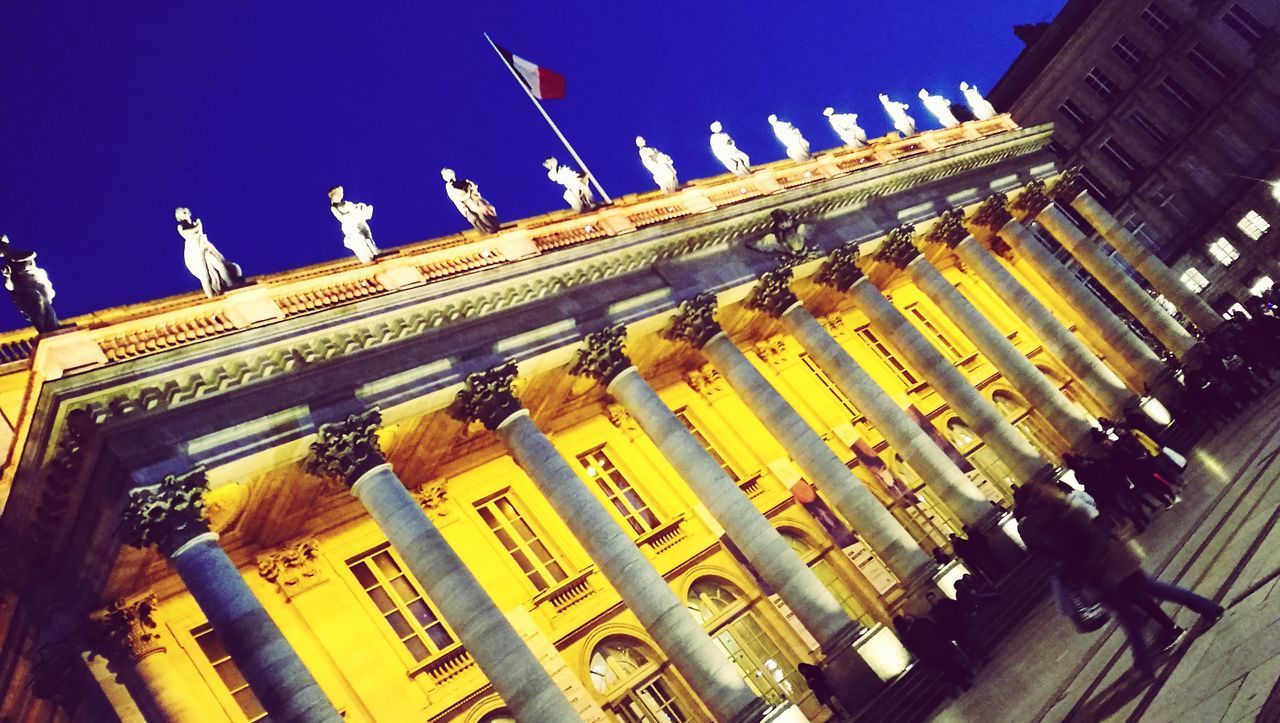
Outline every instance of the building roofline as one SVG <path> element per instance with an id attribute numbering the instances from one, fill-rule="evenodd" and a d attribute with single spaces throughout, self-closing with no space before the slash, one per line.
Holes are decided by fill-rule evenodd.
<path id="1" fill-rule="evenodd" d="M 1069 0 L 1063 8 L 1051 22 L 1043 34 L 1017 56 L 1003 75 L 986 95 L 997 108 L 1010 109 L 1089 17 L 1101 4 L 1101 0 Z"/>

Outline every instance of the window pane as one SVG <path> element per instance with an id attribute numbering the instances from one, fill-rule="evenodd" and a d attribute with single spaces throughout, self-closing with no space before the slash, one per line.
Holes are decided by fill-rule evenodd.
<path id="1" fill-rule="evenodd" d="M 431 652 L 424 642 L 416 636 L 411 636 L 403 640 L 405 647 L 415 660 L 420 661 L 425 659 L 430 656 Z"/>
<path id="2" fill-rule="evenodd" d="M 400 572 L 400 568 L 392 558 L 390 554 L 384 551 L 379 553 L 374 556 L 374 561 L 382 575 L 389 579 L 397 576 Z"/>
<path id="3" fill-rule="evenodd" d="M 361 586 L 367 589 L 378 584 L 376 576 L 368 567 L 366 561 L 359 561 L 349 566 L 352 572 Z"/>
<path id="4" fill-rule="evenodd" d="M 233 694 L 235 701 L 247 718 L 251 720 L 265 714 L 265 710 L 249 688 L 245 688 Z"/>
<path id="5" fill-rule="evenodd" d="M 234 691 L 247 686 L 247 682 L 235 664 L 229 658 L 222 663 L 215 665 L 215 669 L 221 679 L 228 689 Z"/>
<path id="6" fill-rule="evenodd" d="M 391 585 L 399 597 L 401 602 L 407 602 L 419 598 L 420 594 L 405 576 L 401 575 L 391 581 Z"/>
<path id="7" fill-rule="evenodd" d="M 444 629 L 442 625 L 436 624 L 426 629 L 426 634 L 438 651 L 441 650 L 453 644 L 452 636 Z"/>
<path id="8" fill-rule="evenodd" d="M 210 630 L 196 636 L 196 639 L 207 659 L 213 664 L 230 657 L 215 634 Z"/>
<path id="9" fill-rule="evenodd" d="M 381 587 L 377 587 L 368 591 L 369 596 L 379 611 L 385 613 L 395 608 L 395 604 L 390 595 Z"/>
<path id="10" fill-rule="evenodd" d="M 411 626 L 403 614 L 398 611 L 393 611 L 384 617 L 392 627 L 398 637 L 403 638 L 411 634 L 413 630 Z"/>

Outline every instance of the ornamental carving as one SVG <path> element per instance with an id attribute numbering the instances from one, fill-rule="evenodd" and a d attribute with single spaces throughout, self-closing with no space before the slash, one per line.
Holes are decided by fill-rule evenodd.
<path id="1" fill-rule="evenodd" d="M 952 249 L 970 235 L 964 224 L 965 218 L 965 212 L 962 208 L 956 207 L 947 210 L 941 213 L 927 235 L 926 240 L 933 243 L 938 243 Z"/>
<path id="2" fill-rule="evenodd" d="M 834 312 L 818 318 L 818 322 L 824 327 L 833 338 L 840 339 L 844 337 L 848 331 L 843 315 L 838 312 Z"/>
<path id="3" fill-rule="evenodd" d="M 339 481 L 349 487 L 372 469 L 386 462 L 386 458 L 379 445 L 377 432 L 382 420 L 379 409 L 374 407 L 364 411 L 350 415 L 341 421 L 321 424 L 318 429 L 317 439 L 312 444 L 304 465 L 309 473 L 322 478 Z"/>
<path id="4" fill-rule="evenodd" d="M 854 242 L 849 242 L 833 250 L 813 278 L 818 283 L 845 293 L 855 283 L 865 276 L 858 264 L 860 252 L 858 244 Z"/>
<path id="5" fill-rule="evenodd" d="M 1062 172 L 1048 194 L 1054 199 L 1068 204 L 1087 189 L 1080 167 L 1074 167 Z"/>
<path id="6" fill-rule="evenodd" d="M 624 325 L 616 324 L 599 331 L 586 335 L 582 345 L 576 352 L 569 368 L 570 374 L 589 377 L 607 386 L 623 371 L 633 365 L 626 353 L 626 330 Z"/>
<path id="7" fill-rule="evenodd" d="M 88 633 L 91 655 L 101 655 L 115 666 L 132 666 L 147 655 L 165 651 L 160 643 L 161 635 L 153 614 L 159 604 L 153 592 L 149 592 L 142 597 L 131 600 L 124 598 L 115 599 L 106 609 L 90 615 Z"/>
<path id="8" fill-rule="evenodd" d="M 433 518 L 445 517 L 448 509 L 443 505 L 447 498 L 447 482 L 443 479 L 437 479 L 426 482 L 417 489 L 411 492 L 411 495 L 421 508 Z"/>
<path id="9" fill-rule="evenodd" d="M 676 313 L 670 324 L 663 332 L 664 337 L 670 340 L 683 342 L 691 345 L 696 349 L 700 349 L 723 329 L 715 318 L 717 301 L 715 295 L 705 291 L 691 299 L 680 303 Z"/>
<path id="10" fill-rule="evenodd" d="M 618 429 L 626 434 L 632 439 L 636 439 L 640 432 L 639 426 L 634 419 L 622 405 L 614 403 L 606 405 L 604 409 L 606 418 Z"/>
<path id="11" fill-rule="evenodd" d="M 319 542 L 313 538 L 306 538 L 287 545 L 278 550 L 258 556 L 258 572 L 264 579 L 275 584 L 280 593 L 290 600 L 295 596 L 318 585 L 327 579 L 322 568 L 319 564 Z"/>
<path id="12" fill-rule="evenodd" d="M 505 420 L 521 410 L 522 406 L 513 388 L 517 373 L 516 362 L 510 361 L 488 370 L 469 374 L 449 410 L 450 415 L 462 422 L 480 421 L 488 430 L 493 431 Z"/>
<path id="13" fill-rule="evenodd" d="M 973 224 L 984 227 L 997 232 L 1012 220 L 1012 216 L 1006 208 L 1007 196 L 1002 193 L 993 193 L 982 202 L 971 218 Z"/>
<path id="14" fill-rule="evenodd" d="M 153 545 L 167 557 L 180 546 L 194 537 L 210 531 L 204 513 L 204 494 L 208 488 L 205 470 L 199 467 L 185 474 L 167 476 L 160 483 L 130 489 L 124 515 L 126 542 L 136 547 L 145 548 Z"/>
<path id="15" fill-rule="evenodd" d="M 762 273 L 759 280 L 744 301 L 744 305 L 749 309 L 760 311 L 774 318 L 780 318 L 784 312 L 798 302 L 798 298 L 789 287 L 794 273 L 789 266 Z"/>
<path id="16" fill-rule="evenodd" d="M 904 269 L 913 261 L 920 256 L 920 251 L 915 245 L 914 237 L 915 233 L 914 224 L 904 224 L 889 231 L 885 239 L 876 250 L 873 258 L 877 261 L 887 263 L 899 269 Z"/>
<path id="17" fill-rule="evenodd" d="M 1035 218 L 1052 201 L 1046 191 L 1044 182 L 1040 180 L 1033 180 L 1026 185 L 1023 191 L 1010 205 L 1011 212 L 1022 221 Z"/>
<path id="18" fill-rule="evenodd" d="M 685 371 L 684 379 L 688 386 L 705 398 L 709 399 L 722 393 L 726 390 L 725 383 L 722 376 L 711 364 L 707 363 L 699 367 Z"/>
<path id="19" fill-rule="evenodd" d="M 780 257 L 784 263 L 790 265 L 816 257 L 819 251 L 809 242 L 813 234 L 810 226 L 800 221 L 797 215 L 782 209 L 775 209 L 770 214 L 770 223 L 767 231 L 762 236 L 748 239 L 744 244 L 749 248 L 758 252 Z"/>
<path id="20" fill-rule="evenodd" d="M 783 338 L 775 336 L 768 339 L 756 342 L 753 347 L 754 353 L 764 362 L 774 367 L 783 367 L 787 366 L 796 359 L 791 350 Z"/>

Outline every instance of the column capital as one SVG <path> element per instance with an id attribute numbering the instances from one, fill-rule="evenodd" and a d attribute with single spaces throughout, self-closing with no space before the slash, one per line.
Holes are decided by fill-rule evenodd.
<path id="1" fill-rule="evenodd" d="M 150 654 L 165 651 L 164 646 L 160 644 L 161 636 L 153 614 L 159 604 L 154 592 L 149 591 L 142 596 L 133 599 L 119 598 L 110 603 L 106 608 L 90 615 L 88 633 L 92 654 L 104 656 L 108 661 L 117 666 L 132 665 Z"/>
<path id="2" fill-rule="evenodd" d="M 456 419 L 464 422 L 479 421 L 490 431 L 496 430 L 501 423 L 523 408 L 514 390 L 514 384 L 518 373 L 515 361 L 509 361 L 491 369 L 469 374 L 448 411 Z"/>
<path id="3" fill-rule="evenodd" d="M 997 232 L 1013 219 L 1006 207 L 1008 197 L 1003 193 L 993 193 L 984 200 L 970 218 L 971 223 L 975 225 L 985 227 L 993 231 Z"/>
<path id="4" fill-rule="evenodd" d="M 1087 189 L 1081 171 L 1080 167 L 1073 167 L 1064 171 L 1058 178 L 1049 192 L 1052 198 L 1068 204 Z"/>
<path id="5" fill-rule="evenodd" d="M 326 581 L 327 577 L 319 564 L 319 542 L 314 538 L 305 538 L 285 545 L 281 548 L 259 556 L 257 560 L 258 571 L 261 577 L 276 585 L 280 593 L 288 600 Z"/>
<path id="6" fill-rule="evenodd" d="M 350 415 L 343 420 L 319 425 L 316 441 L 312 443 L 305 465 L 308 472 L 319 477 L 336 480 L 350 487 L 371 469 L 385 463 L 386 459 L 379 445 L 377 433 L 382 420 L 379 409 L 375 407 Z"/>
<path id="7" fill-rule="evenodd" d="M 927 241 L 944 245 L 949 248 L 953 249 L 970 234 L 964 223 L 966 216 L 964 209 L 959 207 L 955 207 L 942 212 L 937 219 L 926 236 Z"/>
<path id="8" fill-rule="evenodd" d="M 715 295 L 705 291 L 689 300 L 681 302 L 670 324 L 664 331 L 664 336 L 670 340 L 679 341 L 689 344 L 699 350 L 716 335 L 722 332 L 722 328 L 715 317 L 717 303 Z"/>
<path id="9" fill-rule="evenodd" d="M 860 254 L 858 242 L 849 242 L 833 250 L 814 276 L 814 280 L 818 283 L 835 289 L 842 292 L 848 291 L 856 282 L 864 276 L 862 269 L 858 266 L 858 262 Z"/>
<path id="10" fill-rule="evenodd" d="M 622 371 L 633 365 L 626 352 L 626 327 L 621 324 L 616 324 L 585 336 L 583 343 L 575 353 L 569 369 L 571 374 L 593 378 L 607 387 Z"/>
<path id="11" fill-rule="evenodd" d="M 876 250 L 873 257 L 875 261 L 887 263 L 901 270 L 905 269 L 913 261 L 921 255 L 915 244 L 915 229 L 913 224 L 908 223 L 899 226 L 889 231 L 884 240 Z"/>
<path id="12" fill-rule="evenodd" d="M 794 274 L 790 267 L 783 267 L 763 273 L 745 300 L 744 305 L 749 309 L 760 311 L 774 318 L 779 318 L 789 308 L 798 302 L 798 298 L 789 288 Z"/>
<path id="13" fill-rule="evenodd" d="M 184 474 L 167 476 L 160 483 L 130 489 L 124 515 L 126 542 L 133 546 L 143 548 L 153 545 L 167 557 L 193 537 L 210 531 L 204 509 L 204 495 L 208 487 L 204 468 L 198 467 Z"/>
<path id="14" fill-rule="evenodd" d="M 1010 205 L 1010 209 L 1013 215 L 1025 222 L 1029 219 L 1033 219 L 1053 201 L 1046 191 L 1045 183 L 1038 179 L 1028 182 L 1021 193 Z"/>

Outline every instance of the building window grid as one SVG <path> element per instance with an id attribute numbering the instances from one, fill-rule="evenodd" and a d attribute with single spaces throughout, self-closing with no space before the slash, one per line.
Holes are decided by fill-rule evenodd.
<path id="1" fill-rule="evenodd" d="M 1132 40 L 1123 35 L 1118 38 L 1116 42 L 1112 47 L 1113 52 L 1130 68 L 1137 71 L 1146 61 L 1146 55 Z"/>
<path id="2" fill-rule="evenodd" d="M 562 566 L 516 506 L 509 493 L 504 493 L 476 506 L 477 512 L 507 552 L 517 564 L 531 584 L 540 592 L 569 578 Z"/>
<path id="3" fill-rule="evenodd" d="M 578 460 L 590 479 L 594 481 L 604 495 L 609 503 L 636 535 L 642 535 L 658 527 L 660 523 L 648 504 L 607 454 L 603 446 L 589 452 L 578 455 Z"/>
<path id="4" fill-rule="evenodd" d="M 1231 77 L 1230 71 L 1201 44 L 1197 43 L 1187 53 L 1188 60 L 1206 75 L 1209 79 L 1221 83 L 1227 83 Z"/>
<path id="5" fill-rule="evenodd" d="M 810 370 L 820 383 L 848 413 L 851 419 L 857 419 L 862 416 L 853 404 L 818 365 L 807 353 L 802 353 L 800 357 L 805 366 Z"/>
<path id="6" fill-rule="evenodd" d="M 1125 229 L 1134 237 L 1149 248 L 1157 248 L 1159 244 L 1157 240 L 1148 229 L 1148 225 L 1134 216 L 1131 216 L 1123 222 Z"/>
<path id="7" fill-rule="evenodd" d="M 1128 118 L 1131 124 L 1141 131 L 1157 148 L 1163 148 L 1167 146 L 1169 138 L 1149 117 L 1140 111 L 1134 110 L 1129 114 Z"/>
<path id="8" fill-rule="evenodd" d="M 1260 45 L 1265 38 L 1267 27 L 1239 4 L 1233 4 L 1223 17 L 1223 22 L 1236 33 L 1252 47 Z"/>
<path id="9" fill-rule="evenodd" d="M 348 567 L 366 594 L 415 661 L 422 661 L 454 645 L 456 641 L 424 596 L 421 590 L 386 544 L 347 561 Z"/>
<path id="10" fill-rule="evenodd" d="M 708 453 L 734 482 L 740 482 L 742 477 L 724 455 L 722 455 L 710 440 L 694 423 L 688 413 L 687 409 L 680 409 L 675 412 L 677 417 L 694 438 Z"/>
<path id="11" fill-rule="evenodd" d="M 1193 267 L 1183 272 L 1180 279 L 1186 288 L 1197 294 L 1201 293 L 1209 284 L 1209 280 L 1199 271 Z"/>
<path id="12" fill-rule="evenodd" d="M 1085 79 L 1086 84 L 1104 101 L 1109 102 L 1115 98 L 1117 90 L 1115 83 L 1099 69 L 1095 67 L 1090 70 Z"/>
<path id="13" fill-rule="evenodd" d="M 902 381 L 909 387 L 913 387 L 919 384 L 919 380 L 905 365 L 900 362 L 892 352 L 869 327 L 862 327 L 856 331 L 864 342 L 874 350 L 889 369 Z"/>
<path id="14" fill-rule="evenodd" d="M 1192 116 L 1198 115 L 1202 110 L 1202 105 L 1188 92 L 1186 88 L 1171 77 L 1166 77 L 1160 81 L 1157 87 L 1163 96 L 1179 109 Z"/>
<path id="15" fill-rule="evenodd" d="M 1136 160 L 1118 143 L 1112 138 L 1108 138 L 1100 144 L 1099 149 L 1101 153 L 1125 175 L 1132 178 L 1142 174 L 1143 170 Z"/>
<path id="16" fill-rule="evenodd" d="M 205 624 L 189 631 L 193 638 L 246 719 L 252 723 L 270 720 L 265 709 L 249 687 L 249 685 L 210 625 Z"/>
<path id="17" fill-rule="evenodd" d="M 1093 123 L 1093 119 L 1078 106 L 1074 101 L 1067 99 L 1059 106 L 1059 111 L 1078 131 L 1085 132 Z"/>
<path id="18" fill-rule="evenodd" d="M 1240 255 L 1237 249 L 1224 237 L 1220 237 L 1209 245 L 1208 250 L 1215 260 L 1225 267 L 1229 266 L 1239 259 Z"/>
<path id="19" fill-rule="evenodd" d="M 910 317 L 915 320 L 917 326 L 921 327 L 939 343 L 945 355 L 953 362 L 961 360 L 964 356 L 960 349 L 925 315 L 918 305 L 912 305 L 907 308 Z"/>
<path id="20" fill-rule="evenodd" d="M 1259 240 L 1270 228 L 1270 224 L 1267 220 L 1254 210 L 1249 210 L 1237 223 L 1238 229 L 1252 240 Z"/>
<path id="21" fill-rule="evenodd" d="M 1176 26 L 1171 18 L 1158 4 L 1153 2 L 1147 5 L 1145 9 L 1140 13 L 1140 17 L 1158 34 L 1164 37 L 1168 36 L 1172 33 Z"/>

